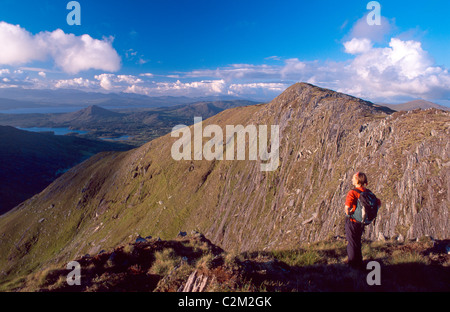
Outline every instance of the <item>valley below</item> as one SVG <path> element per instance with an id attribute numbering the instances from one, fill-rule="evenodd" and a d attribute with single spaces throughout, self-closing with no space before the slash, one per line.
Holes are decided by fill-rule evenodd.
<path id="1" fill-rule="evenodd" d="M 158 137 L 169 133 L 174 126 L 182 124 L 189 125 L 193 123 L 194 117 L 199 116 L 206 119 L 226 109 L 241 106 L 256 104 L 256 102 L 241 100 L 232 100 L 228 101 L 208 101 L 160 107 L 126 108 L 112 110 L 93 105 L 74 112 L 64 113 L 44 113 L 0 114 L 0 125 L 12 126 L 20 128 L 50 131 L 54 129 L 68 129 L 70 134 L 89 139 L 97 139 L 123 142 L 135 146 L 140 146 Z"/>

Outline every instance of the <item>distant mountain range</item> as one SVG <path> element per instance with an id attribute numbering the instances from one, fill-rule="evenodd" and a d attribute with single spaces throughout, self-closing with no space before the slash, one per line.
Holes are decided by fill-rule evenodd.
<path id="1" fill-rule="evenodd" d="M 164 107 L 186 104 L 203 101 L 224 101 L 239 100 L 240 98 L 232 96 L 212 96 L 191 98 L 182 96 L 177 97 L 171 96 L 149 96 L 130 93 L 112 93 L 86 92 L 70 89 L 44 90 L 13 88 L 0 88 L 0 110 L 16 109 L 21 108 L 54 107 L 74 106 L 75 107 L 86 107 L 96 105 L 111 108 L 119 107 L 122 108 L 145 107 L 149 108 Z"/>
<path id="2" fill-rule="evenodd" d="M 105 138 L 115 138 L 123 136 L 131 137 L 129 144 L 141 145 L 155 138 L 170 132 L 173 127 L 179 124 L 184 124 L 189 125 L 193 123 L 193 119 L 197 116 L 206 119 L 226 109 L 256 104 L 256 102 L 241 100 L 234 100 L 230 101 L 208 101 L 154 108 L 126 108 L 114 111 L 109 110 L 96 105 L 92 105 L 88 107 L 75 112 L 68 113 L 42 114 L 0 114 L 0 125 L 7 125 L 16 127 L 27 128 L 37 127 L 56 128 L 65 127 L 76 130 L 82 130 L 90 132 L 83 137 L 94 139 Z"/>
<path id="3" fill-rule="evenodd" d="M 377 104 L 382 105 L 390 108 L 397 111 L 406 111 L 418 109 L 427 109 L 432 108 L 450 111 L 450 108 L 445 106 L 441 105 L 431 102 L 423 100 L 414 100 L 412 101 L 407 102 L 400 104 L 389 104 L 379 103 Z"/>

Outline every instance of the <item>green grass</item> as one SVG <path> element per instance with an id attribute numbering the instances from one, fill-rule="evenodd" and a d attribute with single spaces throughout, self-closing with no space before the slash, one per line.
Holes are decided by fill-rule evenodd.
<path id="1" fill-rule="evenodd" d="M 177 265 L 181 264 L 181 257 L 179 257 L 173 249 L 169 248 L 155 253 L 155 260 L 152 266 L 149 271 L 149 272 L 160 275 L 166 275 L 172 269 Z"/>
<path id="2" fill-rule="evenodd" d="M 387 263 L 391 265 L 405 264 L 410 263 L 421 264 L 426 265 L 430 264 L 430 262 L 428 258 L 418 253 L 414 252 L 405 252 L 401 250 L 398 250 L 393 252 Z"/>
<path id="3" fill-rule="evenodd" d="M 273 257 L 280 261 L 281 261 L 291 266 L 309 266 L 325 262 L 324 261 L 324 258 L 319 251 L 313 250 L 294 250 L 292 251 L 280 251 L 272 252 Z"/>
<path id="4" fill-rule="evenodd" d="M 129 244 L 115 249 L 116 259 L 111 261 L 110 254 L 81 260 L 85 283 L 78 291 L 86 290 L 91 291 L 124 291 L 132 289 L 136 291 L 175 291 L 184 286 L 193 271 L 208 278 L 207 291 L 260 292 L 286 292 L 299 291 L 303 292 L 342 291 L 441 291 L 450 290 L 446 279 L 450 259 L 438 249 L 429 251 L 434 246 L 427 241 L 403 244 L 389 241 L 379 242 L 365 242 L 363 253 L 365 263 L 376 260 L 381 266 L 381 286 L 367 285 L 366 278 L 369 271 L 352 269 L 346 263 L 345 241 L 331 240 L 310 244 L 302 244 L 300 249 L 265 252 L 238 253 L 234 252 L 212 253 L 214 246 L 204 240 L 188 237 L 172 241 L 161 241 L 153 239 L 145 243 Z M 30 275 L 25 279 L 11 281 L 3 286 L 3 290 L 12 290 L 22 283 L 25 291 L 48 290 L 70 290 L 64 281 L 67 271 L 57 266 L 52 266 Z M 440 260 L 436 262 L 436 254 Z"/>

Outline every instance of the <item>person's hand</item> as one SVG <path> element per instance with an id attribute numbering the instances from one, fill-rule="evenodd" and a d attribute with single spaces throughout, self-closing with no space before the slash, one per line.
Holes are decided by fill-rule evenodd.
<path id="1" fill-rule="evenodd" d="M 345 213 L 348 215 L 350 215 L 350 207 L 346 206 L 345 207 Z"/>

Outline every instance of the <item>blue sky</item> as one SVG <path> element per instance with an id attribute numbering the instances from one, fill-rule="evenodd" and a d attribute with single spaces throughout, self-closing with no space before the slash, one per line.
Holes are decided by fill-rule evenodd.
<path id="1" fill-rule="evenodd" d="M 447 105 L 450 94 L 450 20 L 447 16 L 450 11 L 450 0 L 411 1 L 377 1 L 381 6 L 381 25 L 368 26 L 366 17 L 368 1 L 282 1 L 218 0 L 187 1 L 183 0 L 145 1 L 79 1 L 81 8 L 81 25 L 68 25 L 66 19 L 68 13 L 66 0 L 28 1 L 1 0 L 0 8 L 0 87 L 50 88 L 74 88 L 87 91 L 140 93 L 152 96 L 165 95 L 229 95 L 259 99 L 271 99 L 295 82 L 304 81 L 374 101 L 399 102 L 411 99 L 421 98 Z"/>

